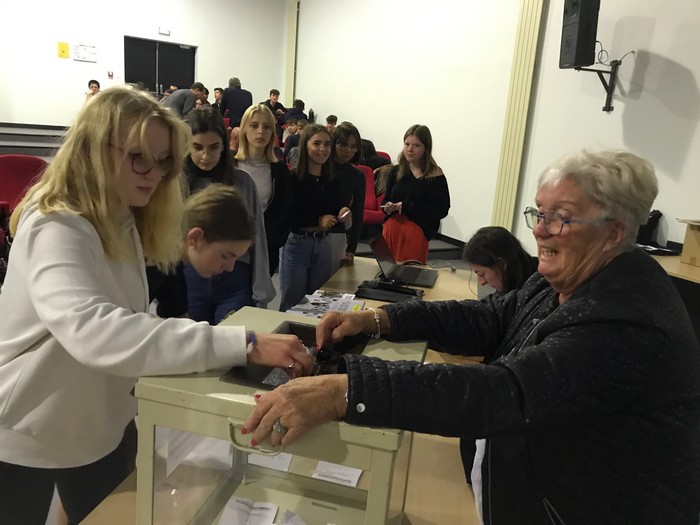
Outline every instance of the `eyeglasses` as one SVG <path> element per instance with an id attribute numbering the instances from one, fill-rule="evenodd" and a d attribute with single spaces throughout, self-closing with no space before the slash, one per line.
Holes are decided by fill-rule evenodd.
<path id="1" fill-rule="evenodd" d="M 146 158 L 140 153 L 136 153 L 126 152 L 127 156 L 131 159 L 131 167 L 134 172 L 140 175 L 146 175 L 152 171 L 156 167 L 166 176 L 170 173 L 174 165 L 173 159 L 170 156 L 160 160 Z M 124 149 L 120 147 L 111 145 L 116 149 L 124 153 Z"/>
<path id="2" fill-rule="evenodd" d="M 537 224 L 544 219 L 544 226 L 546 231 L 551 235 L 560 235 L 565 225 L 574 224 L 593 224 L 613 221 L 614 219 L 606 217 L 601 217 L 594 219 L 587 220 L 583 219 L 571 219 L 563 217 L 559 212 L 547 211 L 541 213 L 535 208 L 531 207 L 527 207 L 524 212 L 526 224 L 530 229 L 534 229 Z"/>
<path id="3" fill-rule="evenodd" d="M 335 144 L 337 148 L 341 148 L 350 151 L 357 151 L 358 149 L 358 145 L 354 144 L 353 145 L 345 144 L 339 142 Z"/>

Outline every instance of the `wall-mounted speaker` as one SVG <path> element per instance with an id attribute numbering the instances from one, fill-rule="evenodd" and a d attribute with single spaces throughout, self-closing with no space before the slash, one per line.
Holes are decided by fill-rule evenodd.
<path id="1" fill-rule="evenodd" d="M 600 0 L 564 0 L 564 6 L 559 68 L 572 68 L 590 66 L 595 62 L 595 48 Z"/>

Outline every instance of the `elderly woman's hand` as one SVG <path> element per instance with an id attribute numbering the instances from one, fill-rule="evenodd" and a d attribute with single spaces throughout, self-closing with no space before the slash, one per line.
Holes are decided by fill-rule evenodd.
<path id="1" fill-rule="evenodd" d="M 248 361 L 255 364 L 284 368 L 291 377 L 311 374 L 314 363 L 307 353 L 307 349 L 296 336 L 285 334 L 256 334 L 257 341 L 253 350 L 248 355 Z"/>
<path id="2" fill-rule="evenodd" d="M 365 329 L 365 321 L 363 317 L 364 312 L 328 312 L 323 317 L 321 321 L 316 327 L 316 341 L 319 348 L 341 340 L 346 336 L 358 334 Z"/>
<path id="3" fill-rule="evenodd" d="M 325 422 L 343 418 L 346 412 L 345 394 L 348 387 L 347 375 L 336 374 L 294 379 L 270 392 L 259 395 L 256 399 L 256 405 L 251 414 L 244 423 L 242 434 L 252 433 L 251 446 L 255 446 L 267 440 L 274 446 L 290 444 L 304 433 Z"/>

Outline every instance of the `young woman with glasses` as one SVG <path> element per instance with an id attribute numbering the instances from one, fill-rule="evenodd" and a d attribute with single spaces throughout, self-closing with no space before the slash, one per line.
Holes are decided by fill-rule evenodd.
<path id="1" fill-rule="evenodd" d="M 182 121 L 148 94 L 123 85 L 105 90 L 83 107 L 52 162 L 15 210 L 10 221 L 14 242 L 0 303 L 0 522 L 30 524 L 46 523 L 55 486 L 71 523 L 78 523 L 127 476 L 129 455 L 123 432 L 137 411 L 131 392 L 138 376 L 197 372 L 251 362 L 288 368 L 296 375 L 310 372 L 312 364 L 297 337 L 267 334 L 252 335 L 242 326 L 215 327 L 185 319 L 161 319 L 150 315 L 144 261 L 167 271 L 182 258 L 183 160 L 190 147 L 191 135 Z"/>

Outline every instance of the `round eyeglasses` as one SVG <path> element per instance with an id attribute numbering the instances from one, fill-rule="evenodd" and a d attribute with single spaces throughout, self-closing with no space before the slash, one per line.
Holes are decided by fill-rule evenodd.
<path id="1" fill-rule="evenodd" d="M 336 146 L 337 148 L 341 148 L 348 151 L 357 151 L 358 149 L 358 145 L 356 144 L 351 144 L 353 145 L 347 144 L 343 144 L 337 141 Z"/>
<path id="2" fill-rule="evenodd" d="M 156 167 L 160 170 L 164 177 L 171 173 L 174 164 L 173 158 L 169 157 L 159 160 L 146 158 L 140 153 L 136 153 L 126 152 L 123 148 L 116 146 L 111 146 L 118 150 L 125 153 L 131 160 L 131 169 L 137 174 L 142 175 L 146 175 L 152 171 Z"/>
<path id="3" fill-rule="evenodd" d="M 527 207 L 523 213 L 525 217 L 526 224 L 530 229 L 534 229 L 537 224 L 542 220 L 544 221 L 544 229 L 551 235 L 560 235 L 565 225 L 574 224 L 599 224 L 604 222 L 608 222 L 614 219 L 606 217 L 601 217 L 593 219 L 572 219 L 563 217 L 560 213 L 552 211 L 546 211 L 542 214 L 535 208 L 531 207 Z"/>

